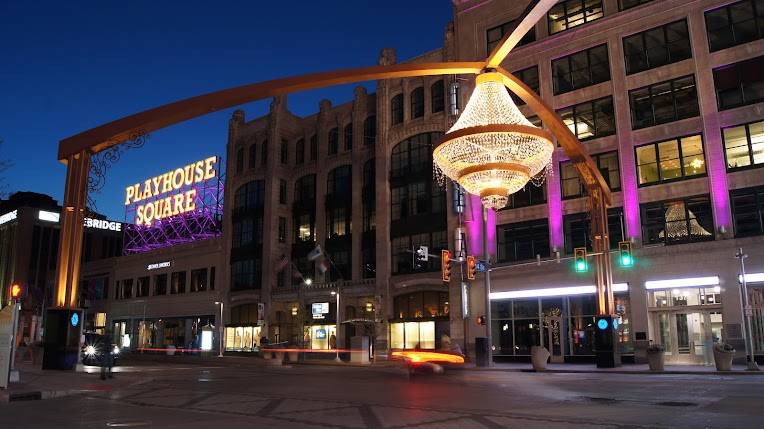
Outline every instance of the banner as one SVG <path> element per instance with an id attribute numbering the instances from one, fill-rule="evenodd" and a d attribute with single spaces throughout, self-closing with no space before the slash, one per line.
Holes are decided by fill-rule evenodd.
<path id="1" fill-rule="evenodd" d="M 13 317 L 15 305 L 9 305 L 0 310 L 0 388 L 7 388 L 9 379 L 11 359 L 11 353 L 13 346 Z"/>

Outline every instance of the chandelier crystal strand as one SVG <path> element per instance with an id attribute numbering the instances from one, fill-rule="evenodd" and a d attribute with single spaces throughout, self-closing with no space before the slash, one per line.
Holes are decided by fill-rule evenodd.
<path id="1" fill-rule="evenodd" d="M 521 189 L 532 179 L 540 175 L 542 182 L 551 164 L 551 157 L 554 147 L 549 133 L 531 124 L 522 114 L 512 100 L 504 86 L 502 76 L 494 72 L 486 72 L 476 78 L 476 87 L 462 114 L 433 152 L 436 177 L 442 174 L 457 182 L 469 193 L 480 196 L 483 204 L 486 208 L 499 209 L 506 205 L 509 195 Z"/>

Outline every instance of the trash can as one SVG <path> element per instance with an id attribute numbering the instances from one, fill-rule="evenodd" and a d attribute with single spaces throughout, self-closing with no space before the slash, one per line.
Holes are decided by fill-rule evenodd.
<path id="1" fill-rule="evenodd" d="M 488 356 L 489 356 L 488 342 L 486 337 L 475 337 L 475 344 L 476 366 L 481 367 L 485 367 L 489 366 Z"/>

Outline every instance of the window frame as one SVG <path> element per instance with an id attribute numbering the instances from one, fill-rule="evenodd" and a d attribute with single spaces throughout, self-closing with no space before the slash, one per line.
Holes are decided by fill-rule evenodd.
<path id="1" fill-rule="evenodd" d="M 705 141 L 702 133 L 686 135 L 637 146 L 634 146 L 634 152 L 637 184 L 639 188 L 699 178 L 708 177 L 708 164 L 705 155 Z M 685 173 L 683 150 L 682 145 L 682 139 L 690 138 L 696 136 L 700 137 L 701 147 L 703 150 L 703 156 L 705 171 L 704 173 L 688 176 Z M 659 145 L 663 143 L 672 142 L 677 142 L 677 150 L 681 176 L 676 178 L 662 179 L 663 174 L 660 165 L 661 161 L 659 149 Z M 639 164 L 638 148 L 653 146 L 658 174 L 659 179 L 655 182 L 643 183 L 639 183 L 640 179 L 639 172 L 639 167 L 646 164 Z"/>
<path id="2" fill-rule="evenodd" d="M 420 86 L 415 88 L 411 91 L 409 95 L 410 99 L 410 119 L 416 119 L 424 117 L 425 111 L 425 104 L 424 87 Z"/>
<path id="3" fill-rule="evenodd" d="M 327 138 L 327 152 L 329 156 L 338 154 L 339 150 L 339 131 L 338 127 L 333 127 L 328 131 Z"/>
<path id="4" fill-rule="evenodd" d="M 404 122 L 403 94 L 400 93 L 390 98 L 391 125 L 397 125 Z"/>
<path id="5" fill-rule="evenodd" d="M 636 33 L 625 36 L 622 39 L 624 58 L 624 62 L 627 76 L 671 64 L 688 59 L 691 59 L 693 55 L 692 46 L 692 41 L 689 32 L 689 28 L 686 17 L 681 19 L 670 22 Z M 669 43 L 668 38 L 668 27 L 679 23 L 684 23 L 684 27 L 687 35 L 687 48 L 688 56 L 674 59 L 671 55 L 671 51 L 670 46 L 677 42 Z M 650 64 L 650 56 L 647 44 L 647 34 L 661 28 L 663 37 L 662 46 L 666 52 L 667 62 L 654 65 Z M 631 70 L 629 58 L 631 58 L 627 51 L 627 41 L 639 37 L 642 45 L 641 50 L 647 67 L 636 70 Z"/>
<path id="6" fill-rule="evenodd" d="M 718 7 L 705 11 L 703 15 L 708 43 L 708 48 L 711 53 L 748 43 L 764 38 L 764 27 L 757 18 L 764 18 L 764 10 L 757 10 L 757 1 L 751 0 L 743 0 Z M 720 27 L 712 29 L 709 22 L 709 15 L 722 10 L 726 11 L 725 18 L 727 24 L 724 28 L 731 30 L 732 36 L 732 44 L 721 46 L 715 48 L 712 43 L 711 31 L 720 29 L 724 27 Z M 748 40 L 737 41 L 735 35 L 735 29 L 734 25 L 753 20 L 753 24 L 756 28 L 757 36 L 752 39 Z M 753 12 L 752 17 L 744 21 L 732 22 L 732 8 L 745 3 L 750 4 Z"/>
<path id="7" fill-rule="evenodd" d="M 486 56 L 489 56 L 493 50 L 509 31 L 514 30 L 517 20 L 517 18 L 487 29 L 485 30 L 486 37 Z M 536 30 L 535 25 L 520 39 L 516 46 L 523 46 L 532 43 L 536 41 Z M 490 35 L 494 30 L 499 30 L 500 34 L 499 38 L 495 40 L 491 40 Z"/>
<path id="8" fill-rule="evenodd" d="M 503 263 L 517 263 L 534 259 L 538 253 L 543 257 L 549 257 L 551 254 L 551 241 L 549 235 L 549 224 L 547 219 L 536 219 L 532 220 L 507 223 L 496 226 L 496 257 L 498 262 Z M 527 238 L 531 236 L 531 245 L 533 256 L 529 258 L 521 259 L 518 258 L 518 246 L 519 238 Z M 509 253 L 508 244 L 506 238 L 511 235 L 513 239 L 511 242 L 515 244 L 512 251 L 514 258 L 508 257 Z M 533 234 L 523 235 L 516 232 L 519 231 L 533 231 Z M 546 243 L 545 250 L 542 245 L 541 252 L 536 247 Z M 537 229 L 544 230 L 545 228 L 545 233 L 538 233 Z"/>
<path id="9" fill-rule="evenodd" d="M 700 110 L 698 100 L 697 82 L 693 73 L 688 75 L 681 76 L 671 79 L 632 89 L 628 91 L 631 124 L 632 130 L 636 130 L 648 128 L 677 121 L 700 116 Z M 696 110 L 695 114 L 688 116 L 680 116 L 677 104 L 677 93 L 676 82 L 692 77 L 695 97 L 695 104 Z M 661 94 L 654 94 L 654 88 L 668 83 L 671 87 L 671 92 L 673 112 L 673 119 L 657 121 L 656 116 L 656 108 L 653 100 Z M 648 125 L 638 125 L 635 113 L 635 98 L 634 94 L 639 91 L 645 91 L 646 89 L 650 103 L 650 108 L 652 120 Z"/>
<path id="10" fill-rule="evenodd" d="M 764 128 L 764 120 L 760 120 L 721 128 L 722 143 L 724 154 L 726 170 L 728 172 L 740 171 L 764 167 L 764 156 L 760 163 L 756 163 L 754 157 L 753 144 L 751 135 L 750 126 L 754 124 L 761 124 Z M 730 167 L 727 152 L 728 148 L 724 131 L 730 129 L 737 128 L 740 127 L 744 127 L 746 138 L 746 145 L 750 164 L 745 166 L 737 167 Z M 758 144 L 764 145 L 764 133 L 762 133 L 762 142 Z"/>
<path id="11" fill-rule="evenodd" d="M 548 33 L 550 36 L 556 34 L 575 28 L 600 19 L 604 17 L 604 9 L 602 0 L 565 0 L 554 5 L 547 13 L 547 19 Z M 553 20 L 551 16 L 553 10 L 562 5 L 562 16 L 564 19 L 564 28 L 553 32 Z M 570 18 L 569 6 L 579 4 L 580 6 L 583 22 L 571 26 L 569 16 Z M 587 1 L 595 2 L 594 9 L 597 3 L 599 6 L 599 12 L 591 15 L 599 15 L 588 20 L 585 6 Z"/>
<path id="12" fill-rule="evenodd" d="M 713 224 L 713 209 L 709 194 L 705 194 L 644 203 L 640 204 L 640 210 L 642 241 L 644 245 L 656 244 L 673 245 L 711 241 L 715 240 L 715 228 Z M 688 204 L 695 206 L 701 203 L 707 204 L 709 213 L 707 214 L 711 217 L 710 228 L 706 230 L 711 234 L 707 238 L 689 239 L 690 234 L 687 239 L 667 241 L 665 232 L 667 225 L 665 214 L 669 206 L 680 202 L 683 204 L 685 212 L 685 221 L 688 226 L 688 232 L 691 219 L 689 216 L 690 208 L 688 208 Z M 653 242 L 650 241 L 650 234 L 646 230 L 652 226 L 644 224 L 648 218 L 646 212 L 659 207 L 662 213 L 663 222 L 664 239 Z M 697 219 L 697 214 L 693 212 L 696 217 L 696 221 L 702 228 L 706 229 Z M 705 198 L 705 202 L 700 200 Z M 679 221 L 670 221 L 674 223 Z"/>
<path id="13" fill-rule="evenodd" d="M 612 94 L 604 97 L 579 103 L 565 107 L 556 110 L 556 113 L 562 118 L 563 112 L 572 109 L 572 114 L 574 129 L 570 131 L 582 142 L 583 142 L 609 136 L 616 134 L 615 109 Z M 612 112 L 612 124 L 611 131 L 604 134 L 599 134 L 597 124 L 597 110 L 594 109 L 600 102 L 609 101 Z M 594 132 L 592 136 L 582 138 L 578 136 L 578 121 L 579 114 L 576 112 L 583 106 L 587 106 L 591 107 L 592 117 L 592 123 L 594 127 Z"/>
<path id="14" fill-rule="evenodd" d="M 345 151 L 349 151 L 352 150 L 353 142 L 353 123 L 351 122 L 346 124 L 343 130 L 344 148 Z"/>
<path id="15" fill-rule="evenodd" d="M 603 43 L 588 48 L 577 51 L 551 61 L 553 90 L 553 95 L 559 95 L 571 92 L 601 83 L 610 81 L 612 78 L 610 70 L 609 53 L 608 43 Z M 605 63 L 594 63 L 595 66 L 606 65 L 607 75 L 607 79 L 594 79 L 592 59 L 592 52 L 596 50 L 604 48 Z M 563 79 L 557 73 L 559 67 L 557 65 L 564 63 L 566 63 L 568 80 L 570 87 L 566 89 L 561 89 L 557 79 Z M 587 83 L 582 86 L 576 86 L 575 83 L 574 73 L 581 73 L 582 70 L 586 70 L 587 79 Z M 574 69 L 574 58 L 585 54 L 586 59 L 586 66 L 582 69 Z"/>
<path id="16" fill-rule="evenodd" d="M 764 89 L 762 90 L 760 98 L 751 99 L 747 99 L 746 94 L 746 84 L 752 83 L 743 79 L 743 75 L 756 75 L 758 73 L 744 72 L 755 64 L 764 74 L 764 56 L 758 56 L 734 63 L 717 67 L 712 70 L 718 111 L 723 111 L 745 106 L 756 104 L 764 101 Z M 721 80 L 721 72 L 725 72 L 730 70 L 734 70 L 737 80 L 736 92 L 742 102 L 730 105 L 722 106 L 722 98 L 720 94 L 725 91 L 730 91 L 730 88 L 720 92 L 717 80 Z M 761 79 L 755 82 L 764 87 L 764 76 Z"/>
<path id="17" fill-rule="evenodd" d="M 619 12 L 625 11 L 636 7 L 639 6 L 652 2 L 652 0 L 618 0 L 618 8 Z M 634 1 L 635 3 L 627 6 L 623 6 L 625 1 Z"/>
<path id="18" fill-rule="evenodd" d="M 573 165 L 569 159 L 564 161 L 560 161 L 559 171 L 560 181 L 560 195 L 562 200 L 569 200 L 579 198 L 586 197 L 585 186 L 581 180 L 580 176 L 574 166 L 572 168 L 576 173 L 576 177 L 563 178 L 563 166 Z M 600 163 L 603 157 L 607 155 L 615 155 L 616 163 L 618 166 L 618 186 L 614 187 L 610 179 L 610 174 L 603 174 L 607 184 L 610 188 L 611 192 L 620 192 L 622 189 L 621 180 L 622 176 L 620 172 L 620 160 L 618 156 L 618 150 L 608 151 L 589 155 L 596 164 L 602 174 L 602 169 Z M 564 181 L 570 181 L 575 179 L 579 184 L 579 194 L 565 196 L 565 190 Z"/>
<path id="19" fill-rule="evenodd" d="M 438 79 L 430 85 L 431 114 L 439 113 L 445 111 L 445 83 L 443 79 Z"/>
<path id="20" fill-rule="evenodd" d="M 746 188 L 736 189 L 730 191 L 730 203 L 732 214 L 734 233 L 735 238 L 754 237 L 764 235 L 764 186 L 755 186 Z M 736 198 L 745 197 L 750 195 L 754 198 L 759 227 L 757 232 L 751 233 L 740 234 L 738 226 L 738 214 L 739 216 L 738 206 L 735 204 Z"/>

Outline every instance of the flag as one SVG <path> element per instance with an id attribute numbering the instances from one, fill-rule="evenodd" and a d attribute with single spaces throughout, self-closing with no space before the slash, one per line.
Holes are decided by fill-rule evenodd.
<path id="1" fill-rule="evenodd" d="M 317 263 L 317 267 L 319 271 L 323 274 L 327 272 L 330 268 L 330 262 L 328 258 L 324 257 L 321 261 Z"/>
<path id="2" fill-rule="evenodd" d="M 281 258 L 277 264 L 275 268 L 276 268 L 276 272 L 280 272 L 289 264 L 290 260 L 287 256 L 288 255 L 283 254 Z"/>
<path id="3" fill-rule="evenodd" d="M 313 261 L 322 255 L 323 255 L 322 249 L 321 249 L 320 245 L 317 245 L 314 249 L 307 254 L 307 258 L 309 261 Z"/>

